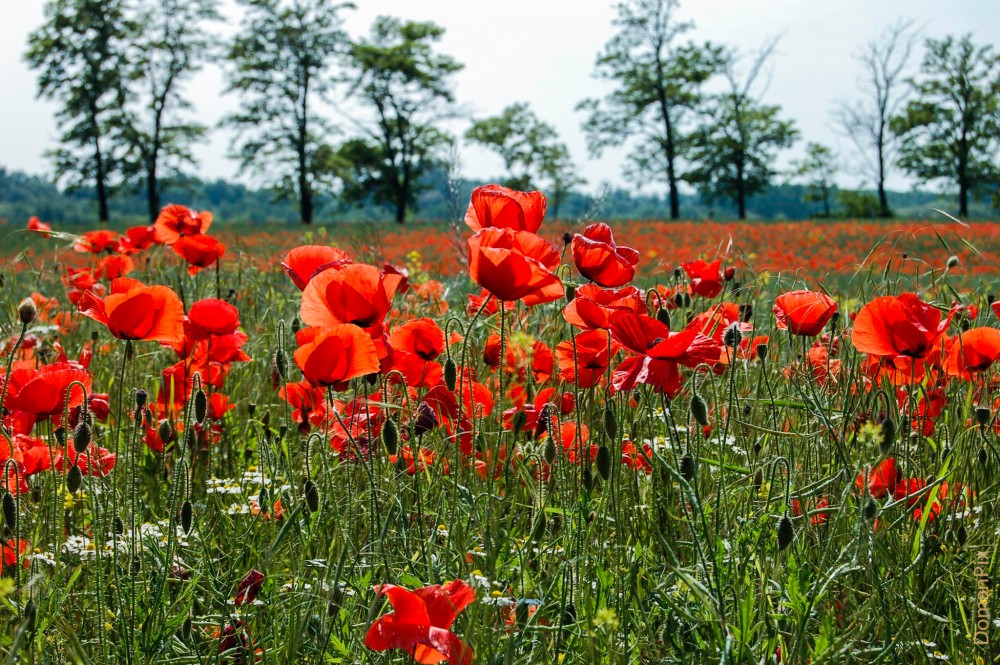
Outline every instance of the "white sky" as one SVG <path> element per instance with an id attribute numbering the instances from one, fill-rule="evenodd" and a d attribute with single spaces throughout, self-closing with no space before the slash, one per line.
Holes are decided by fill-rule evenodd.
<path id="1" fill-rule="evenodd" d="M 389 14 L 409 19 L 434 21 L 448 29 L 438 48 L 466 65 L 455 78 L 456 98 L 477 117 L 495 114 L 511 102 L 528 101 L 538 116 L 556 126 L 590 188 L 602 181 L 623 183 L 620 173 L 624 150 L 608 151 L 600 160 L 589 159 L 580 125 L 584 117 L 573 109 L 582 98 L 602 95 L 609 85 L 592 77 L 594 58 L 614 32 L 611 23 L 614 13 L 610 0 L 358 0 L 358 9 L 344 13 L 352 37 L 366 33 L 376 15 Z M 766 101 L 784 106 L 785 116 L 794 119 L 802 135 L 798 144 L 783 161 L 795 157 L 807 141 L 816 141 L 836 147 L 842 157 L 853 158 L 852 145 L 837 134 L 830 114 L 837 101 L 855 96 L 859 67 L 850 55 L 885 27 L 901 18 L 913 18 L 928 37 L 970 32 L 977 42 L 997 41 L 1000 36 L 1000 0 L 688 0 L 682 4 L 679 18 L 696 22 L 689 38 L 729 44 L 750 52 L 768 38 L 782 33 Z M 50 169 L 42 153 L 55 145 L 57 130 L 54 118 L 55 104 L 36 99 L 36 78 L 22 60 L 28 34 L 43 21 L 43 0 L 6 0 L 0 15 L 0 165 L 42 174 Z M 224 77 L 218 64 L 207 65 L 186 87 L 202 122 L 210 126 L 238 104 L 235 95 L 223 95 Z M 195 151 L 201 177 L 233 178 L 237 168 L 226 156 L 230 134 L 216 129 Z M 487 152 L 462 144 L 461 149 L 464 176 L 485 181 L 502 173 L 500 159 Z M 221 38 L 235 32 L 240 12 L 233 0 L 222 0 L 227 23 L 216 27 Z M 841 180 L 849 186 L 858 185 L 857 168 L 848 168 Z M 890 184 L 898 188 L 912 184 L 898 175 Z M 459 123 L 452 131 L 463 133 L 467 123 Z M 920 51 L 910 65 L 916 68 Z"/>

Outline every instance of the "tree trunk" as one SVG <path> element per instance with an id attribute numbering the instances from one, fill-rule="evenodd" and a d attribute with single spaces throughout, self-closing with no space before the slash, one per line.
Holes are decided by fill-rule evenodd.
<path id="1" fill-rule="evenodd" d="M 406 208 L 405 196 L 401 191 L 396 195 L 395 212 L 395 222 L 398 224 L 405 224 Z"/>
<path id="2" fill-rule="evenodd" d="M 738 154 L 736 168 L 736 200 L 738 212 L 738 219 L 743 220 L 746 218 L 746 200 L 743 156 Z"/>
<path id="3" fill-rule="evenodd" d="M 99 215 L 99 221 L 105 223 L 109 223 L 109 214 L 108 197 L 105 168 L 102 154 L 99 143 L 99 140 L 95 140 L 96 183 L 96 192 L 98 201 Z"/>
<path id="4" fill-rule="evenodd" d="M 877 180 L 877 192 L 879 201 L 880 215 L 883 219 L 892 217 L 892 213 L 888 203 L 885 185 L 886 174 L 885 155 L 885 121 L 883 120 L 880 126 L 877 141 L 877 161 L 878 167 Z"/>
<path id="5" fill-rule="evenodd" d="M 300 211 L 301 223 L 307 225 L 311 225 L 313 221 L 313 200 L 311 188 L 306 178 L 300 176 Z"/>
<path id="6" fill-rule="evenodd" d="M 962 178 L 959 182 L 959 216 L 963 218 L 968 217 L 968 196 L 969 190 L 968 183 Z"/>
<path id="7" fill-rule="evenodd" d="M 160 199 L 158 191 L 158 180 L 157 173 L 156 158 L 154 157 L 147 166 L 147 198 L 150 222 L 154 224 L 160 210 Z"/>

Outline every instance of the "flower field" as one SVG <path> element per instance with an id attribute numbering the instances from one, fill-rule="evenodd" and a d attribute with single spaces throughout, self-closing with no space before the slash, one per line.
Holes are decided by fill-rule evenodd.
<path id="1" fill-rule="evenodd" d="M 998 225 L 939 219 L 897 222 L 571 222 L 545 220 L 545 196 L 489 185 L 475 189 L 463 225 L 321 227 L 306 234 L 273 226 L 229 227 L 184 206 L 166 206 L 154 225 L 85 231 L 55 228 L 33 217 L 25 229 L 4 229 L 2 340 L 2 549 L 0 654 L 10 663 L 687 663 L 998 662 L 998 472 L 1000 322 Z"/>

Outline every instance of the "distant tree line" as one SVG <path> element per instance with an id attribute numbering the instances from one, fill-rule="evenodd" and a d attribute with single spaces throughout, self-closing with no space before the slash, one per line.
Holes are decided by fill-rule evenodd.
<path id="1" fill-rule="evenodd" d="M 464 65 L 436 49 L 445 29 L 436 24 L 379 16 L 367 35 L 354 38 L 344 30 L 343 15 L 355 6 L 326 0 L 237 0 L 244 11 L 239 30 L 229 43 L 218 48 L 210 27 L 221 19 L 217 0 L 47 0 L 44 23 L 30 35 L 26 60 L 38 73 L 38 95 L 58 101 L 59 145 L 50 155 L 59 184 L 96 198 L 99 219 L 108 221 L 114 193 L 143 191 L 147 216 L 155 218 L 171 181 L 191 181 L 192 148 L 211 129 L 199 122 L 185 85 L 205 64 L 221 60 L 229 92 L 239 97 L 238 109 L 219 123 L 235 132 L 230 151 L 244 174 L 250 175 L 280 201 L 293 205 L 302 224 L 312 224 L 318 204 L 386 209 L 401 224 L 420 210 L 444 173 L 457 174 L 459 138 L 445 130 L 457 118 L 468 118 L 454 94 L 454 76 Z M 629 150 L 624 177 L 639 186 L 660 184 L 666 188 L 669 217 L 678 219 L 693 202 L 730 209 L 742 220 L 752 209 L 750 201 L 784 184 L 796 184 L 815 214 L 894 214 L 885 181 L 895 167 L 920 181 L 957 192 L 959 215 L 968 215 L 970 202 L 992 195 L 1000 209 L 1000 58 L 991 45 L 974 44 L 969 36 L 926 39 L 918 72 L 909 69 L 919 38 L 911 23 L 898 22 L 856 54 L 863 71 L 858 98 L 838 105 L 834 119 L 852 141 L 873 194 L 837 191 L 835 182 L 841 159 L 829 148 L 812 142 L 788 172 L 778 172 L 778 156 L 801 138 L 794 122 L 764 99 L 777 40 L 766 41 L 754 54 L 689 37 L 695 25 L 679 18 L 679 0 L 623 0 L 615 4 L 614 35 L 597 56 L 594 75 L 611 83 L 609 94 L 578 103 L 591 157 L 624 145 Z M 463 139 L 497 153 L 504 165 L 503 183 L 520 189 L 545 188 L 556 216 L 583 183 L 557 130 L 519 100 L 492 117 L 472 119 Z M 682 195 L 684 186 L 697 190 L 701 201 Z"/>

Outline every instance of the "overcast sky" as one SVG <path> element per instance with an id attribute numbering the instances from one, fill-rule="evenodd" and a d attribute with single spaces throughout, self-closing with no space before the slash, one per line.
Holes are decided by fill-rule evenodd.
<path id="1" fill-rule="evenodd" d="M 622 150 L 608 152 L 600 159 L 589 159 L 580 127 L 582 116 L 573 109 L 582 98 L 602 95 L 609 85 L 592 77 L 595 56 L 614 32 L 612 3 L 605 0 L 419 0 L 357 0 L 358 9 L 344 13 L 352 37 L 366 32 L 377 14 L 437 22 L 448 30 L 437 48 L 466 65 L 455 78 L 456 98 L 478 117 L 495 114 L 511 102 L 528 101 L 538 116 L 556 126 L 591 189 L 604 180 L 621 185 Z M 851 56 L 867 41 L 901 18 L 913 19 L 926 36 L 971 33 L 978 43 L 1000 39 L 1000 0 L 688 0 L 682 4 L 679 18 L 696 22 L 690 38 L 728 44 L 748 53 L 775 35 L 782 34 L 765 100 L 784 107 L 785 116 L 795 120 L 802 139 L 783 161 L 794 158 L 808 140 L 834 146 L 847 164 L 854 157 L 851 144 L 837 133 L 830 114 L 838 101 L 856 96 L 860 68 Z M 55 104 L 36 99 L 36 78 L 22 60 L 28 34 L 43 20 L 43 0 L 6 0 L 0 14 L 0 165 L 36 173 L 47 173 L 50 167 L 43 154 L 56 142 Z M 225 73 L 214 64 L 205 67 L 186 87 L 202 122 L 210 126 L 239 103 L 235 95 L 223 95 Z M 218 129 L 196 150 L 201 177 L 233 178 L 236 165 L 226 157 L 231 135 Z M 480 149 L 461 145 L 464 176 L 485 181 L 502 173 L 500 159 Z M 237 30 L 240 13 L 234 0 L 222 0 L 227 23 L 214 27 L 222 40 Z M 857 169 L 847 168 L 843 184 L 858 186 Z M 898 188 L 911 185 L 899 175 L 890 183 Z M 466 124 L 459 124 L 452 131 L 463 132 Z"/>

